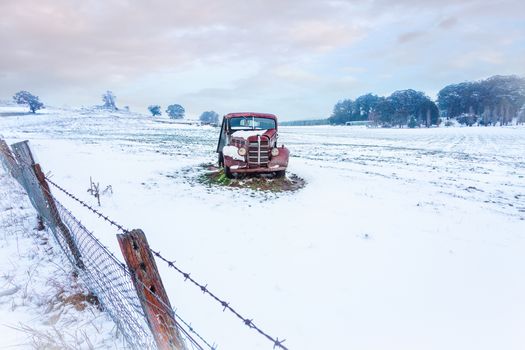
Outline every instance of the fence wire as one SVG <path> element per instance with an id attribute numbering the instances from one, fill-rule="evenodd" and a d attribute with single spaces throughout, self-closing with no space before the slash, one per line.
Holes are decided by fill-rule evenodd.
<path id="1" fill-rule="evenodd" d="M 207 341 L 187 322 L 174 310 L 170 306 L 166 305 L 162 299 L 157 295 L 151 292 L 150 288 L 144 286 L 147 291 L 164 306 L 164 310 L 158 310 L 161 311 L 168 311 L 170 317 L 177 326 L 180 334 L 185 342 L 186 347 L 192 347 L 190 348 L 200 350 L 204 348 L 199 342 L 205 344 L 209 349 L 214 350 L 218 347 L 214 344 L 212 345 Z M 131 232 L 118 224 L 76 197 L 65 190 L 46 176 L 46 181 L 65 193 L 96 214 L 97 216 L 113 225 L 117 229 L 125 233 Z M 143 300 L 152 307 L 156 307 L 157 306 L 152 304 L 147 300 Z M 131 279 L 131 273 L 126 269 Z M 55 202 L 61 204 L 54 198 Z M 72 260 L 74 257 L 70 255 Z M 75 263 L 73 259 L 71 263 Z M 200 340 L 197 341 L 195 337 Z M 140 283 L 142 282 L 138 281 L 136 282 Z M 67 209 L 63 208 L 68 212 Z M 72 214 L 70 214 L 73 218 Z"/>
<path id="2" fill-rule="evenodd" d="M 18 181 L 20 177 L 19 171 L 19 167 L 17 165 L 16 160 L 7 144 L 4 140 L 0 138 L 0 162 L 6 171 L 6 172 L 10 174 Z"/>
<path id="3" fill-rule="evenodd" d="M 128 234 L 130 231 L 75 196 L 42 174 L 41 184 L 35 175 L 33 158 L 26 141 L 12 145 L 14 157 L 4 141 L 0 138 L 0 161 L 26 190 L 33 205 L 51 230 L 57 242 L 69 260 L 77 269 L 81 278 L 85 281 L 91 292 L 96 295 L 101 305 L 112 318 L 130 347 L 137 349 L 157 349 L 156 344 L 146 319 L 142 304 L 146 303 L 155 308 L 160 308 L 147 300 L 140 300 L 134 285 L 132 272 L 121 262 L 53 196 L 47 184 L 50 184 L 94 213 L 100 218 L 108 222 L 118 230 Z M 178 268 L 173 260 L 168 260 L 157 251 L 150 249 L 151 253 L 174 269 L 202 291 L 220 304 L 224 311 L 228 310 L 241 320 L 247 327 L 255 330 L 273 343 L 273 347 L 288 350 L 283 341 L 273 337 L 254 324 L 253 319 L 243 317 L 225 301 L 219 298 L 209 290 L 207 286 L 196 281 L 187 273 Z M 212 350 L 217 348 L 216 344 L 211 345 L 187 322 L 158 296 L 143 285 L 148 292 L 163 306 L 163 310 L 173 321 L 185 349 L 203 350 L 199 341 Z"/>
<path id="4" fill-rule="evenodd" d="M 176 271 L 184 277 L 184 281 L 189 281 L 200 289 L 205 294 L 209 296 L 220 304 L 224 311 L 229 311 L 239 319 L 240 319 L 245 326 L 256 331 L 261 335 L 273 343 L 274 348 L 279 348 L 283 350 L 288 350 L 288 348 L 284 345 L 285 339 L 280 339 L 277 337 L 273 337 L 256 325 L 253 320 L 243 316 L 227 302 L 221 299 L 215 294 L 208 289 L 208 286 L 198 282 L 190 276 L 191 274 L 180 269 L 176 264 L 174 260 L 170 260 L 166 258 L 157 251 L 150 249 L 151 253 Z M 50 179 L 46 176 L 46 181 L 65 194 L 82 205 L 87 209 L 119 230 L 125 233 L 131 232 L 118 223 L 94 208 Z M 194 332 L 192 327 L 188 326 L 189 330 L 200 338 L 207 346 L 215 350 L 214 346 L 209 345 L 198 333 Z M 182 323 L 187 325 L 185 322 Z"/>
<path id="5" fill-rule="evenodd" d="M 132 281 L 132 274 L 126 266 L 86 228 L 74 217 L 72 213 L 53 197 L 55 203 L 57 207 L 57 213 L 69 229 L 80 252 L 85 268 L 78 270 L 88 285 L 92 287 L 92 292 L 100 299 L 104 307 L 111 315 L 117 325 L 124 334 L 133 335 L 128 342 L 134 347 L 141 349 L 157 348 L 147 324 L 144 312 Z M 203 350 L 200 345 L 175 319 L 183 320 L 170 308 L 172 312 L 169 316 L 174 320 L 178 330 L 183 334 L 182 340 L 189 349 Z M 72 264 L 75 264 L 75 256 L 66 248 L 65 252 Z M 151 295 L 162 303 L 162 299 L 148 288 L 144 286 Z M 141 300 L 154 307 L 148 300 Z M 62 239 L 61 246 L 68 244 Z"/>
<path id="6" fill-rule="evenodd" d="M 139 299 L 132 282 L 130 274 L 124 265 L 119 261 L 61 204 L 55 200 L 58 215 L 68 228 L 79 251 L 84 265 L 84 269 L 78 269 L 81 278 L 85 281 L 92 293 L 96 295 L 104 309 L 112 318 L 127 340 L 130 346 L 139 349 L 156 349 L 156 344 L 145 320 L 145 316 Z M 71 262 L 75 265 L 75 258 L 69 249 L 63 249 Z M 61 235 L 56 235 L 62 247 L 68 246 Z"/>
<path id="7" fill-rule="evenodd" d="M 135 349 L 157 349 L 156 343 L 146 322 L 140 301 L 134 288 L 129 271 L 110 251 L 97 240 L 95 236 L 80 223 L 64 206 L 42 188 L 35 175 L 32 165 L 33 161 L 26 145 L 21 143 L 12 145 L 18 168 L 18 179 L 26 191 L 33 205 L 48 227 L 63 252 L 76 269 L 80 277 L 86 284 L 89 290 L 96 296 L 101 307 L 110 315 L 129 346 Z M 46 195 L 53 200 L 52 204 L 46 201 Z"/>
<path id="8" fill-rule="evenodd" d="M 55 240 L 67 258 L 76 269 L 79 276 L 86 284 L 90 292 L 96 296 L 101 308 L 112 318 L 127 344 L 132 349 L 157 349 L 157 345 L 146 320 L 146 316 L 141 303 L 146 301 L 140 300 L 133 283 L 133 273 L 106 247 L 66 208 L 53 196 L 47 185 L 43 186 L 35 174 L 35 166 L 30 149 L 25 141 L 12 145 L 13 153 L 9 148 L 4 140 L 0 139 L 0 162 L 3 166 L 25 189 L 32 204 L 51 232 Z M 194 329 L 170 308 L 169 317 L 173 319 L 185 348 L 189 350 L 203 350 L 202 346 L 189 334 L 196 334 L 206 345 L 213 349 Z M 181 326 L 178 318 L 187 329 Z M 162 300 L 158 296 L 154 295 L 157 299 Z"/>

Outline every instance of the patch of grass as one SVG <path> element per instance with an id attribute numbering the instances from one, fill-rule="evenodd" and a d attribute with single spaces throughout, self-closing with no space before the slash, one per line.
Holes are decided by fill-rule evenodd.
<path id="1" fill-rule="evenodd" d="M 232 182 L 232 180 L 227 177 L 226 176 L 223 169 L 221 169 L 217 174 L 216 178 L 216 182 L 219 184 L 226 186 L 230 186 Z"/>
<path id="2" fill-rule="evenodd" d="M 99 300 L 97 296 L 90 292 L 86 294 L 82 293 L 76 293 L 71 295 L 65 296 L 61 296 L 59 297 L 62 303 L 72 305 L 77 311 L 81 311 L 85 310 L 88 305 L 89 304 L 93 305 L 100 309 L 101 307 Z"/>
<path id="3" fill-rule="evenodd" d="M 18 327 L 7 326 L 23 333 L 28 337 L 28 343 L 22 344 L 34 349 L 48 349 L 52 350 L 57 349 L 66 350 L 93 349 L 95 348 L 91 342 L 87 333 L 81 329 L 71 330 L 60 330 L 54 327 L 48 330 L 40 330 L 21 323 Z"/>
<path id="4" fill-rule="evenodd" d="M 211 186 L 217 186 L 237 188 L 247 188 L 256 191 L 280 192 L 295 191 L 304 187 L 306 182 L 301 178 L 294 174 L 286 174 L 288 175 L 280 178 L 275 177 L 272 173 L 266 174 L 237 174 L 234 178 L 230 179 L 226 176 L 223 169 L 210 164 L 202 164 L 201 167 L 203 171 L 198 177 L 199 182 Z"/>

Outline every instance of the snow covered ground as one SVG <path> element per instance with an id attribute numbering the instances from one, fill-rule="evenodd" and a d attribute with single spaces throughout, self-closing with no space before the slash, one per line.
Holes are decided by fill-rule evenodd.
<path id="1" fill-rule="evenodd" d="M 2 195 L 0 201 L 0 330 L 1 336 L 0 349 L 87 349 L 96 348 L 119 349 L 123 348 L 123 339 L 118 337 L 113 323 L 107 314 L 100 312 L 96 306 L 86 301 L 86 297 L 89 293 L 84 284 L 75 277 L 72 269 L 47 231 L 37 231 L 36 211 L 31 205 L 24 191 L 12 177 L 0 166 L 0 187 Z"/>
<path id="2" fill-rule="evenodd" d="M 144 229 L 152 248 L 173 260 L 267 332 L 282 339 L 290 349 L 522 349 L 525 342 L 525 254 L 525 128 L 499 128 L 373 129 L 346 127 L 288 127 L 280 129 L 280 139 L 291 151 L 290 171 L 306 179 L 307 187 L 295 193 L 277 194 L 238 189 L 208 187 L 197 182 L 199 164 L 214 161 L 218 129 L 158 122 L 138 115 L 82 111 L 50 110 L 40 116 L 0 114 L 0 131 L 9 143 L 27 139 L 43 168 L 58 183 L 94 204 L 95 200 L 86 193 L 90 176 L 104 188 L 111 184 L 114 194 L 102 196 L 102 211 L 127 227 Z M 220 349 L 271 349 L 273 345 L 236 319 L 162 263 L 158 263 L 173 306 L 207 339 L 218 344 Z M 115 230 L 56 191 L 57 197 L 112 250 L 119 253 Z"/>

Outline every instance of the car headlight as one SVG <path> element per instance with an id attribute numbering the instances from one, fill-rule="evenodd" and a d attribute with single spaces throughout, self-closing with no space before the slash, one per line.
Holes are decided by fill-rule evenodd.
<path id="1" fill-rule="evenodd" d="M 238 154 L 241 156 L 245 156 L 247 152 L 246 149 L 247 148 L 242 147 L 238 149 Z"/>
<path id="2" fill-rule="evenodd" d="M 275 148 L 272 149 L 271 154 L 274 158 L 275 157 L 279 155 L 279 149 L 275 147 Z"/>

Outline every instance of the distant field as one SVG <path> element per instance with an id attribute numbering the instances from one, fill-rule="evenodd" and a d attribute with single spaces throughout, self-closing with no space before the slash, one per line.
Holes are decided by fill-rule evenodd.
<path id="1" fill-rule="evenodd" d="M 188 270 L 271 333 L 286 339 L 289 349 L 519 349 L 525 340 L 522 330 L 525 317 L 525 127 L 402 129 L 371 129 L 356 127 L 282 127 L 279 141 L 291 149 L 290 171 L 306 179 L 306 187 L 296 192 L 279 194 L 201 185 L 191 179 L 199 177 L 198 165 L 214 161 L 218 128 L 156 123 L 149 118 L 122 114 L 87 114 L 48 111 L 46 115 L 0 118 L 0 131 L 10 143 L 28 138 L 45 171 L 51 171 L 54 180 L 86 199 L 90 175 L 103 186 L 112 184 L 114 195 L 101 198 L 104 211 L 121 223 L 144 230 L 152 244 Z M 269 345 L 163 266 L 159 266 L 173 305 L 193 326 L 224 349 L 268 349 Z M 57 194 L 111 249 L 119 250 L 111 228 Z"/>

